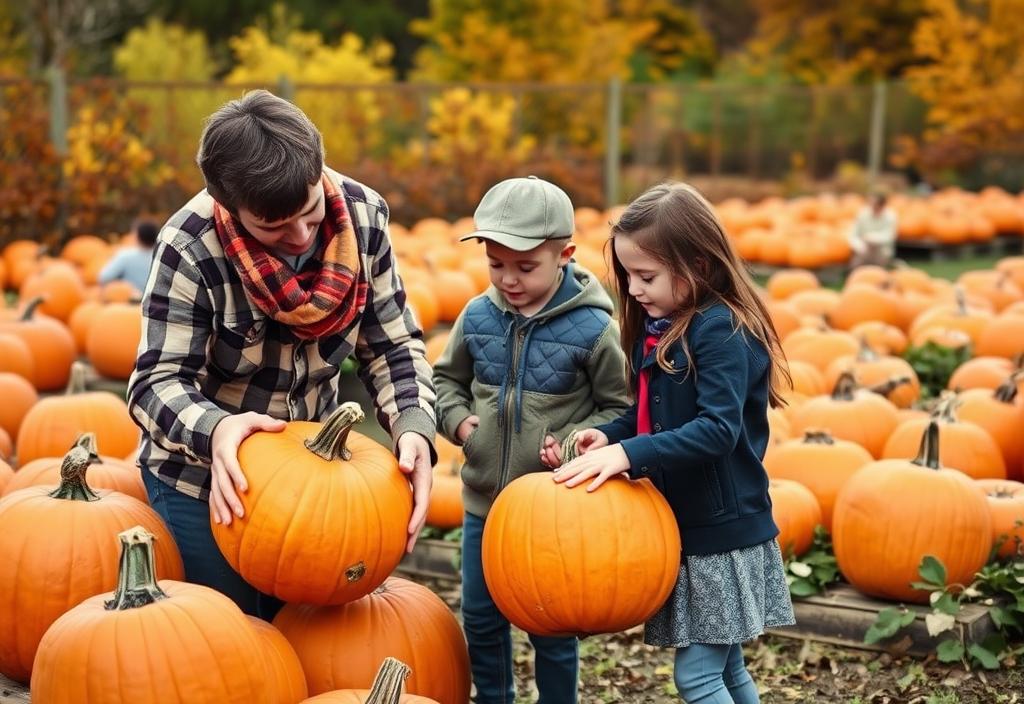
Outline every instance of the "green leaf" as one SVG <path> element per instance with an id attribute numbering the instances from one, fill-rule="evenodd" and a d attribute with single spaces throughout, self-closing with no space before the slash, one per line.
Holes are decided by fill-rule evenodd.
<path id="1" fill-rule="evenodd" d="M 880 610 L 875 622 L 869 627 L 865 634 L 864 640 L 865 644 L 872 644 L 891 637 L 897 633 L 900 629 L 910 624 L 914 619 L 914 613 L 904 609 L 890 607 Z"/>
<path id="2" fill-rule="evenodd" d="M 807 579 L 801 578 L 795 578 L 793 582 L 789 587 L 791 595 L 795 597 L 804 597 L 816 595 L 821 591 L 817 585 Z"/>
<path id="3" fill-rule="evenodd" d="M 1015 628 L 1021 628 L 1022 623 L 1018 614 L 1005 608 L 998 606 L 994 606 L 989 609 L 989 614 L 995 626 L 1000 629 Z"/>
<path id="4" fill-rule="evenodd" d="M 941 642 L 937 648 L 937 656 L 939 661 L 945 663 L 955 662 L 961 660 L 964 656 L 965 651 L 963 643 L 957 639 L 948 639 Z"/>
<path id="5" fill-rule="evenodd" d="M 988 650 L 980 644 L 975 643 L 968 646 L 967 651 L 983 668 L 993 670 L 999 668 L 999 660 L 997 655 Z"/>
<path id="6" fill-rule="evenodd" d="M 958 615 L 961 609 L 960 604 L 954 596 L 948 592 L 942 592 L 932 603 L 933 608 L 941 613 L 953 616 Z"/>
<path id="7" fill-rule="evenodd" d="M 931 592 L 936 592 L 944 590 L 944 585 L 938 585 L 928 582 L 914 581 L 909 585 L 914 589 Z"/>
<path id="8" fill-rule="evenodd" d="M 939 587 L 944 587 L 946 584 L 946 570 L 942 562 L 934 556 L 926 555 L 919 566 L 918 572 L 922 579 L 926 582 Z"/>

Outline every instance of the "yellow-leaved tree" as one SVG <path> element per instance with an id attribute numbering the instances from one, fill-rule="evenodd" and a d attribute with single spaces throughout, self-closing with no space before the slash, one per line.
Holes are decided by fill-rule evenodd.
<path id="1" fill-rule="evenodd" d="M 906 74 L 914 91 L 928 103 L 928 126 L 914 156 L 926 168 L 933 169 L 966 164 L 988 149 L 1020 154 L 1024 149 L 1021 138 L 1024 127 L 1024 0 L 925 0 L 928 11 L 913 34 L 913 46 L 921 65 L 908 69 Z"/>
<path id="2" fill-rule="evenodd" d="M 282 4 L 273 7 L 270 27 L 263 23 L 246 28 L 240 35 L 228 41 L 237 63 L 224 79 L 227 84 L 258 84 L 275 91 L 285 80 L 294 87 L 293 101 L 305 111 L 322 133 L 329 162 L 342 169 L 381 146 L 384 132 L 381 123 L 387 112 L 387 95 L 368 86 L 387 84 L 394 80 L 390 64 L 393 51 L 390 45 L 382 41 L 367 44 L 361 37 L 351 33 L 344 33 L 335 45 L 326 44 L 320 33 L 300 30 Z"/>

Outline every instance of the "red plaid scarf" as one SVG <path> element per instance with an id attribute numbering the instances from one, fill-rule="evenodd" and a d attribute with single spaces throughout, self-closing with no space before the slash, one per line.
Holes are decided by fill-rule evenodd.
<path id="1" fill-rule="evenodd" d="M 325 216 L 315 258 L 321 263 L 320 268 L 297 273 L 248 233 L 240 232 L 240 225 L 226 209 L 217 202 L 214 207 L 215 228 L 227 258 L 236 269 L 249 296 L 260 310 L 274 320 L 286 325 L 301 339 L 314 339 L 337 333 L 348 328 L 365 304 L 367 296 L 367 282 L 361 270 L 357 239 L 349 218 L 344 196 L 326 174 L 322 178 L 325 202 Z"/>

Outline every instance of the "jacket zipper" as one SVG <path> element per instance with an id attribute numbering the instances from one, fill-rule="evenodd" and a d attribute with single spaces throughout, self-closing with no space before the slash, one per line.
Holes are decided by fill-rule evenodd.
<path id="1" fill-rule="evenodd" d="M 499 472 L 499 479 L 492 498 L 495 498 L 507 482 L 509 455 L 511 447 L 511 437 L 514 425 L 512 402 L 514 397 L 522 344 L 525 336 L 525 329 L 521 328 L 516 333 L 512 356 L 511 379 L 512 383 L 507 385 L 505 397 L 502 401 L 505 408 L 505 427 L 501 429 L 502 433 L 502 443 L 501 460 Z"/>

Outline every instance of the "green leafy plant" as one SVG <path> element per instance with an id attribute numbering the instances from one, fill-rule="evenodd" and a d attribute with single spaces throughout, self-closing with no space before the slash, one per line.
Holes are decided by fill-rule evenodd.
<path id="1" fill-rule="evenodd" d="M 814 537 L 811 548 L 803 555 L 798 558 L 792 557 L 786 561 L 786 577 L 792 597 L 806 597 L 822 593 L 829 585 L 839 580 L 839 569 L 833 551 L 831 538 L 827 530 L 819 524 L 814 531 Z"/>
<path id="2" fill-rule="evenodd" d="M 947 386 L 950 378 L 955 370 L 963 363 L 971 358 L 972 354 L 970 346 L 952 348 L 929 341 L 923 345 L 910 347 L 904 354 L 904 358 L 910 363 L 920 380 L 922 392 L 922 399 L 937 398 Z"/>
<path id="3" fill-rule="evenodd" d="M 918 570 L 920 580 L 912 583 L 913 587 L 930 592 L 931 613 L 925 616 L 926 629 L 933 638 L 945 633 L 951 634 L 939 643 L 935 651 L 938 661 L 948 663 L 959 662 L 988 669 L 1014 664 L 1018 656 L 1024 654 L 1024 598 L 1024 561 L 1020 560 L 1006 563 L 992 562 L 979 571 L 971 585 L 946 584 L 947 573 L 942 561 L 929 555 L 923 558 Z M 985 605 L 997 630 L 979 642 L 967 642 L 963 631 L 957 628 L 957 617 L 968 602 Z M 902 606 L 882 610 L 865 635 L 865 643 L 874 643 L 890 638 L 914 621 L 915 613 Z"/>

